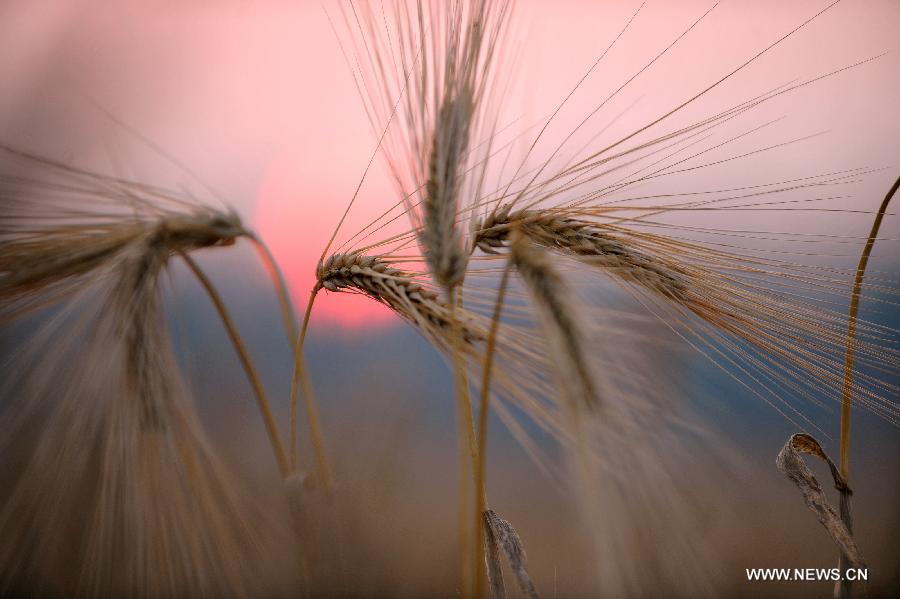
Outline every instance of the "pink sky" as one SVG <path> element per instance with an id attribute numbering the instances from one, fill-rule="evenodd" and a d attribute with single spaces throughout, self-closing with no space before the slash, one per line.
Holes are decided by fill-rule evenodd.
<path id="1" fill-rule="evenodd" d="M 298 302 L 305 302 L 317 258 L 357 184 L 375 144 L 368 123 L 326 16 L 326 9 L 340 24 L 335 2 L 108 2 L 97 0 L 46 2 L 11 0 L 0 6 L 0 73 L 5 81 L 0 98 L 0 140 L 94 168 L 126 170 L 129 175 L 175 186 L 190 179 L 101 114 L 97 104 L 163 148 L 216 189 L 261 231 L 284 267 Z M 789 97 L 753 119 L 788 115 L 778 134 L 810 133 L 828 128 L 829 136 L 798 151 L 754 165 L 777 178 L 783 173 L 808 174 L 859 165 L 896 167 L 900 150 L 900 3 L 890 0 L 846 0 L 701 107 L 705 111 L 793 79 L 815 75 L 887 51 L 879 61 Z M 725 73 L 825 5 L 821 0 L 735 2 L 724 2 L 688 39 L 625 92 L 606 117 L 639 100 L 621 126 L 633 128 Z M 528 124 L 550 111 L 612 39 L 640 2 L 541 1 L 521 1 L 515 45 L 520 54 L 514 87 L 502 106 L 507 120 L 521 116 Z M 558 139 L 572 124 L 711 5 L 708 1 L 648 2 L 628 33 L 574 99 L 547 139 Z M 398 199 L 377 161 L 343 232 L 353 233 Z M 317 317 L 352 325 L 383 323 L 388 316 L 364 298 L 324 297 L 317 305 Z M 891 173 L 861 189 L 861 201 L 875 203 Z"/>

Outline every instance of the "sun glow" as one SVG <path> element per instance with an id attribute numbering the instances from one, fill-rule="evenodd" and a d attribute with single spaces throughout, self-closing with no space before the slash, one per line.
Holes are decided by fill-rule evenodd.
<path id="1" fill-rule="evenodd" d="M 296 153 L 286 153 L 269 167 L 258 191 L 254 222 L 255 228 L 266 242 L 282 270 L 297 310 L 303 312 L 314 284 L 316 263 L 349 199 L 346 189 L 337 189 L 334 177 L 324 177 L 319 173 L 311 173 Z M 358 330 L 387 327 L 399 321 L 389 309 L 366 297 L 342 293 L 337 294 L 322 290 L 316 299 L 313 322 L 327 322 L 345 329 Z M 364 219 L 351 213 L 346 224 L 346 230 L 354 232 L 367 224 Z"/>

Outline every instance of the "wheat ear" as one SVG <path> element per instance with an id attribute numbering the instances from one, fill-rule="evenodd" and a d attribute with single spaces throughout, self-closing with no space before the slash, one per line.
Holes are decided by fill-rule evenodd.
<path id="1" fill-rule="evenodd" d="M 456 223 L 461 166 L 468 146 L 469 129 L 473 108 L 472 91 L 461 90 L 458 95 L 446 98 L 439 111 L 438 124 L 435 130 L 433 144 L 428 163 L 428 177 L 426 181 L 423 222 L 420 239 L 424 249 L 424 255 L 430 271 L 440 285 L 449 290 L 461 283 L 465 275 L 466 259 L 461 235 Z"/>
<path id="2" fill-rule="evenodd" d="M 298 326 L 294 315 L 294 311 L 283 273 L 273 255 L 265 242 L 254 234 L 250 234 L 249 237 L 265 265 L 277 294 L 283 323 L 288 337 L 288 342 L 293 346 L 298 334 Z"/>
<path id="3" fill-rule="evenodd" d="M 333 254 L 317 268 L 317 287 L 336 292 L 340 291 L 362 293 L 387 306 L 404 319 L 412 324 L 439 347 L 446 347 L 452 331 L 452 325 L 449 306 L 441 300 L 436 292 L 416 280 L 413 274 L 393 267 L 383 258 L 355 253 Z M 463 321 L 461 325 L 464 348 L 470 348 L 473 343 L 484 339 L 484 333 L 470 323 Z"/>
<path id="4" fill-rule="evenodd" d="M 492 213 L 476 226 L 475 246 L 488 253 L 494 253 L 508 244 L 511 231 L 516 228 L 534 243 L 552 249 L 560 250 L 580 258 L 587 259 L 594 265 L 623 280 L 637 284 L 675 300 L 683 300 L 686 282 L 683 274 L 670 265 L 631 247 L 624 241 L 590 221 L 570 217 L 553 210 L 512 210 L 511 206 L 507 205 Z"/>
<path id="5" fill-rule="evenodd" d="M 148 226 L 144 233 L 97 265 L 94 279 L 69 282 L 75 287 L 95 282 L 103 292 L 98 303 L 83 305 L 87 318 L 71 332 L 86 334 L 66 336 L 49 345 L 38 373 L 51 370 L 56 376 L 31 384 L 20 408 L 44 423 L 38 439 L 27 429 L 17 431 L 28 454 L 28 466 L 0 511 L 0 519 L 10 538 L 0 550 L 0 588 L 17 577 L 37 576 L 45 590 L 87 596 L 243 596 L 262 581 L 252 563 L 260 538 L 243 513 L 241 493 L 206 439 L 180 375 L 162 311 L 159 281 L 172 253 L 186 252 L 190 244 L 175 243 L 157 227 Z M 60 529 L 78 538 L 58 557 Z M 50 410 L 38 409 L 35 402 L 46 402 Z"/>
<path id="6" fill-rule="evenodd" d="M 713 326 L 805 367 L 806 363 L 781 348 L 768 330 L 762 330 L 764 324 L 748 310 L 764 308 L 752 297 L 732 284 L 731 279 L 703 265 L 696 265 L 677 259 L 674 250 L 664 255 L 656 248 L 649 250 L 638 249 L 634 239 L 620 237 L 615 230 L 608 230 L 591 221 L 567 216 L 558 210 L 531 210 L 511 211 L 506 207 L 489 216 L 476 230 L 475 246 L 492 254 L 509 243 L 513 228 L 536 245 L 563 253 L 620 281 L 647 290 L 674 305 L 682 307 Z M 650 240 L 664 248 L 696 253 L 697 249 L 657 235 Z M 716 259 L 738 261 L 740 257 L 722 254 Z M 815 327 L 815 320 L 806 320 L 801 325 Z"/>
<path id="7" fill-rule="evenodd" d="M 313 301 L 319 290 L 354 292 L 362 293 L 388 306 L 403 318 L 415 326 L 431 341 L 442 347 L 447 347 L 447 340 L 453 338 L 454 329 L 453 308 L 440 300 L 437 293 L 415 280 L 411 274 L 395 268 L 381 258 L 354 253 L 332 255 L 317 267 L 317 282 L 312 292 L 298 340 L 298 348 L 295 354 L 295 384 L 292 391 L 292 406 L 296 405 L 297 393 L 304 367 L 302 361 L 302 345 L 306 332 Z M 469 354 L 473 342 L 483 339 L 483 335 L 464 321 L 459 326 L 462 350 Z M 304 381 L 304 396 L 311 399 L 311 391 Z M 308 400 L 307 409 L 311 405 Z"/>
<path id="8" fill-rule="evenodd" d="M 590 369 L 576 312 L 567 299 L 568 291 L 564 279 L 554 268 L 548 257 L 533 245 L 529 238 L 514 229 L 511 240 L 511 259 L 529 291 L 542 322 L 545 335 L 554 355 L 554 360 L 559 376 L 559 384 L 567 396 L 571 410 L 577 413 L 581 406 L 597 407 L 598 395 Z"/>
<path id="9" fill-rule="evenodd" d="M 470 468 L 474 472 L 478 458 L 471 404 L 468 392 L 468 383 L 460 352 L 461 328 L 456 318 L 457 304 L 461 299 L 457 291 L 465 276 L 466 260 L 462 238 L 455 221 L 459 202 L 461 167 L 468 147 L 470 126 L 475 106 L 471 86 L 465 81 L 458 89 L 454 74 L 456 65 L 448 61 L 447 89 L 438 113 L 428 165 L 420 240 L 424 249 L 425 260 L 434 278 L 445 290 L 449 299 L 451 329 L 453 333 L 452 354 L 455 396 L 459 413 L 461 470 L 460 535 L 462 548 L 467 548 L 465 522 Z M 483 578 L 478 544 L 475 553 L 475 595 L 479 596 Z M 463 568 L 461 575 L 464 595 L 468 595 L 468 578 L 465 565 L 468 561 L 468 551 L 462 551 Z M 465 467 L 471 458 L 471 467 Z M 476 539 L 480 536 L 471 531 Z"/>

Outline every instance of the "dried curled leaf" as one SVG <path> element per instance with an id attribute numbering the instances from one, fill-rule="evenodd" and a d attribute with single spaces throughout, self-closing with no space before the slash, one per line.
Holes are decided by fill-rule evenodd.
<path id="1" fill-rule="evenodd" d="M 490 596 L 494 599 L 505 599 L 506 594 L 500 558 L 500 550 L 498 540 L 489 524 L 489 516 L 490 510 L 482 512 L 485 534 L 484 538 L 485 548 L 485 559 L 487 567 L 488 580 L 490 588 Z"/>
<path id="2" fill-rule="evenodd" d="M 791 436 L 776 458 L 776 464 L 779 470 L 792 480 L 802 492 L 805 504 L 812 510 L 850 563 L 858 568 L 863 565 L 858 549 L 851 533 L 833 506 L 829 504 L 822 488 L 813 474 L 803 461 L 801 454 L 813 455 L 823 460 L 830 468 L 836 488 L 843 493 L 852 494 L 851 490 L 833 462 L 824 451 L 816 439 L 807 434 L 799 433 Z"/>
<path id="3" fill-rule="evenodd" d="M 497 515 L 493 510 L 489 509 L 483 513 L 486 530 L 485 538 L 487 546 L 488 570 L 491 587 L 492 597 L 505 597 L 505 593 L 499 559 L 499 549 L 502 548 L 509 564 L 518 581 L 522 593 L 530 599 L 539 597 L 536 589 L 527 570 L 527 559 L 521 539 L 511 524 Z"/>

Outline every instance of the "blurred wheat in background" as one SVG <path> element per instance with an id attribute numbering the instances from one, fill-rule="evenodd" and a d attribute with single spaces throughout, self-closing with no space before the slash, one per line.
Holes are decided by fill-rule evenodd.
<path id="1" fill-rule="evenodd" d="M 136 1 L 109 8 L 87 0 L 57 7 L 14 2 L 0 10 L 0 69 L 11 83 L 0 97 L 0 316 L 4 381 L 0 387 L 0 592 L 9 596 L 572 596 L 890 596 L 898 587 L 900 334 L 896 220 L 890 202 L 897 185 L 900 113 L 888 99 L 900 90 L 892 42 L 900 12 L 892 3 L 803 1 L 789 7 L 715 2 L 557 4 L 496 0 L 295 4 L 157 6 Z M 870 569 L 869 582 L 749 582 L 746 568 L 832 568 L 838 565 Z"/>

